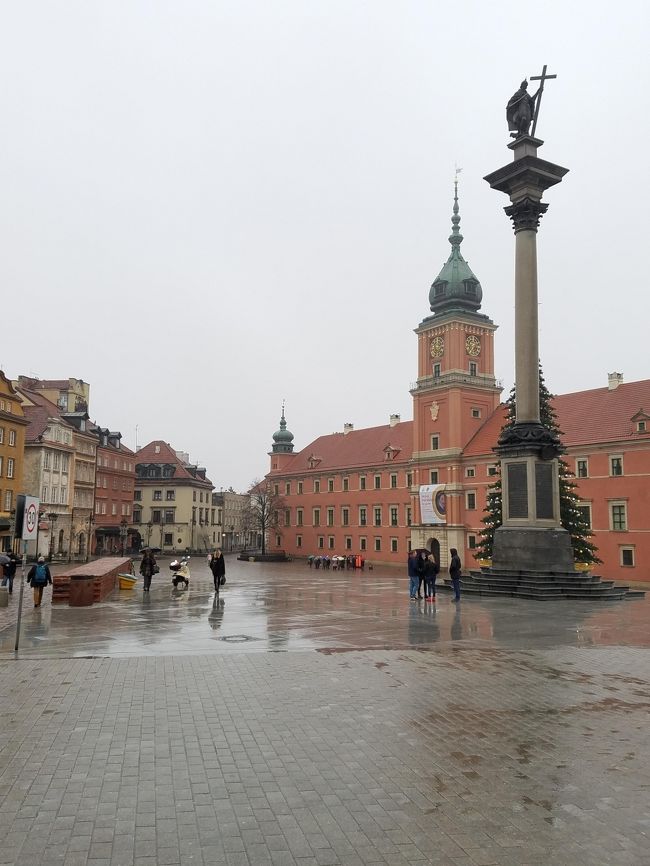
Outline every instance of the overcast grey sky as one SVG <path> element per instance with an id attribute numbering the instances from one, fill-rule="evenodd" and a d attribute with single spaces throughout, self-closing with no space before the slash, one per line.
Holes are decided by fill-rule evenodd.
<path id="1" fill-rule="evenodd" d="M 559 77 L 546 86 L 537 133 L 546 142 L 539 155 L 571 169 L 561 185 L 545 194 L 550 206 L 539 233 L 540 349 L 548 386 L 556 393 L 605 386 L 608 371 L 621 371 L 627 382 L 648 377 L 648 4 L 644 2 L 439 2 L 411 0 L 176 0 L 34 1 L 0 4 L 0 282 L 5 303 L 0 362 L 7 376 L 80 377 L 91 383 L 91 414 L 99 423 L 121 430 L 129 446 L 161 438 L 203 463 L 216 486 L 243 488 L 268 470 L 268 452 L 284 398 L 297 450 L 348 421 L 359 427 L 387 423 L 390 412 L 412 418 L 409 384 L 417 377 L 415 328 L 428 312 L 428 288 L 448 256 L 454 165 L 463 166 L 460 191 L 462 250 L 483 286 L 483 311 L 497 322 L 496 373 L 508 390 L 513 380 L 513 233 L 502 209 L 508 202 L 481 179 L 510 160 L 504 106 L 523 77 L 538 74 L 544 62 Z"/>

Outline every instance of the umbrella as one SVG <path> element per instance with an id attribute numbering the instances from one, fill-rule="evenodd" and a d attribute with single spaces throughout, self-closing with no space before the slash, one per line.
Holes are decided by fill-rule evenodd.
<path id="1" fill-rule="evenodd" d="M 9 564 L 11 560 L 10 560 L 9 556 L 8 556 L 4 554 L 0 554 L 0 565 L 4 565 Z"/>

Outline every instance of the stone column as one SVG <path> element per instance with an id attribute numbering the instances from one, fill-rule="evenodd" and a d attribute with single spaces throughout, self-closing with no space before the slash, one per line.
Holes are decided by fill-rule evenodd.
<path id="1" fill-rule="evenodd" d="M 484 178 L 492 187 L 507 194 L 512 202 L 504 211 L 512 219 L 515 235 L 515 382 L 517 410 L 515 424 L 501 435 L 497 448 L 501 460 L 503 525 L 495 532 L 492 563 L 493 570 L 510 571 L 526 570 L 538 573 L 573 570 L 573 558 L 569 534 L 560 526 L 558 456 L 561 451 L 560 441 L 540 423 L 539 398 L 538 298 L 537 273 L 537 233 L 540 219 L 549 206 L 541 201 L 544 190 L 561 181 L 568 170 L 538 158 L 537 149 L 544 143 L 526 134 L 509 145 L 514 155 L 514 162 Z"/>

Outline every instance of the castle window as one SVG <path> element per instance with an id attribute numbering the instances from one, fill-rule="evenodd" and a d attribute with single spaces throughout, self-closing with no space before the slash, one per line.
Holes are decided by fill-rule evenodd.
<path id="1" fill-rule="evenodd" d="M 314 480 L 313 484 L 314 486 L 313 492 L 316 493 L 320 493 L 320 480 Z"/>
<path id="2" fill-rule="evenodd" d="M 467 510 L 476 510 L 476 492 L 466 492 L 466 506 Z"/>
<path id="3" fill-rule="evenodd" d="M 431 470 L 430 473 L 430 484 L 437 484 L 438 482 L 439 475 L 437 470 Z"/>
<path id="4" fill-rule="evenodd" d="M 620 562 L 621 566 L 626 567 L 634 567 L 635 563 L 635 549 L 632 547 L 620 547 Z"/>
<path id="5" fill-rule="evenodd" d="M 439 283 L 434 286 L 434 297 L 442 297 L 445 293 L 445 289 L 446 285 L 443 281 L 443 283 Z"/>
<path id="6" fill-rule="evenodd" d="M 364 475 L 360 475 L 359 478 L 359 490 L 366 490 L 366 478 Z"/>
<path id="7" fill-rule="evenodd" d="M 623 475 L 623 458 L 620 456 L 611 456 L 610 459 L 610 475 L 615 477 Z"/>
<path id="8" fill-rule="evenodd" d="M 576 474 L 578 478 L 584 478 L 588 477 L 588 459 L 576 459 Z"/>
<path id="9" fill-rule="evenodd" d="M 470 362 L 469 365 L 469 374 L 472 376 L 477 376 L 478 374 L 478 370 L 477 363 L 475 362 Z"/>
<path id="10" fill-rule="evenodd" d="M 471 549 L 475 549 L 476 547 L 476 536 L 474 535 L 469 535 L 468 538 L 468 548 Z"/>
<path id="11" fill-rule="evenodd" d="M 334 490 L 334 479 L 330 478 L 327 483 L 328 483 L 328 492 L 333 492 Z"/>
<path id="12" fill-rule="evenodd" d="M 612 531 L 627 531 L 627 524 L 626 503 L 610 503 L 610 526 Z"/>
<path id="13" fill-rule="evenodd" d="M 349 478 L 345 477 L 342 481 L 342 488 L 344 492 L 348 492 L 349 488 Z"/>
<path id="14" fill-rule="evenodd" d="M 646 432 L 646 420 L 642 420 L 637 422 L 637 432 L 642 433 Z"/>
<path id="15" fill-rule="evenodd" d="M 360 537 L 359 542 L 360 551 L 365 552 L 367 548 L 367 541 L 366 537 Z"/>
<path id="16" fill-rule="evenodd" d="M 436 362 L 433 366 L 433 377 L 437 378 L 441 376 L 441 364 Z"/>
<path id="17" fill-rule="evenodd" d="M 475 477 L 475 468 L 473 467 L 467 467 L 465 473 L 466 477 L 470 478 L 471 477 Z"/>
<path id="18" fill-rule="evenodd" d="M 592 524 L 591 519 L 591 504 L 579 504 L 577 508 L 587 528 L 591 529 Z"/>
<path id="19" fill-rule="evenodd" d="M 397 474 L 391 474 L 390 477 L 390 487 L 394 489 L 398 487 L 397 480 Z"/>
<path id="20" fill-rule="evenodd" d="M 301 548 L 302 546 L 302 535 L 297 535 L 296 538 L 296 546 L 297 548 Z"/>
<path id="21" fill-rule="evenodd" d="M 431 450 L 438 450 L 439 448 L 439 436 L 437 435 L 432 435 L 431 438 Z"/>
<path id="22" fill-rule="evenodd" d="M 398 539 L 396 538 L 391 538 L 391 552 L 398 552 Z"/>
<path id="23" fill-rule="evenodd" d="M 471 413 L 472 417 L 478 419 L 482 418 L 481 417 L 481 409 L 479 408 L 472 408 Z"/>

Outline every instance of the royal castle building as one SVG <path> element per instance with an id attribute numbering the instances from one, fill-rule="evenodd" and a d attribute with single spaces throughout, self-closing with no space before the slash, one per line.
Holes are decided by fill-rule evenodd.
<path id="1" fill-rule="evenodd" d="M 346 423 L 342 432 L 319 437 L 296 453 L 283 408 L 280 429 L 274 434 L 267 482 L 277 501 L 277 521 L 269 539 L 269 549 L 284 549 L 290 556 L 362 554 L 368 562 L 403 565 L 411 548 L 431 549 L 444 569 L 448 565 L 450 548 L 458 548 L 465 569 L 475 566 L 474 554 L 481 530 L 487 489 L 497 474 L 498 459 L 493 450 L 505 418 L 500 387 L 494 372 L 495 323 L 482 311 L 482 286 L 462 256 L 459 209 L 456 185 L 453 208 L 450 256 L 429 291 L 430 313 L 417 325 L 417 379 L 412 386 L 413 421 L 403 421 L 394 414 L 386 425 L 358 430 Z M 557 397 L 554 401 L 569 466 L 575 471 L 581 507 L 589 520 L 603 565 L 597 571 L 617 579 L 650 581 L 650 380 L 625 384 L 620 374 L 610 374 L 606 387 Z"/>

